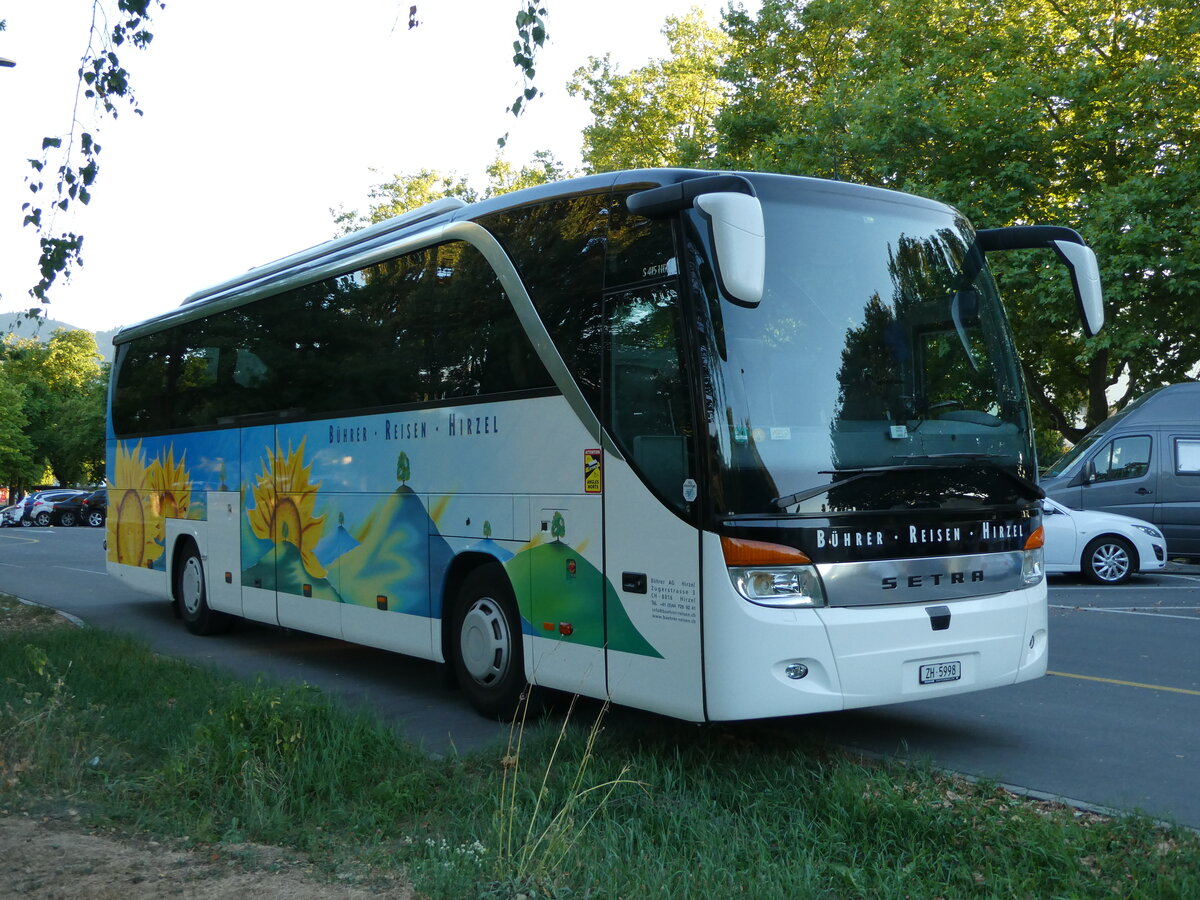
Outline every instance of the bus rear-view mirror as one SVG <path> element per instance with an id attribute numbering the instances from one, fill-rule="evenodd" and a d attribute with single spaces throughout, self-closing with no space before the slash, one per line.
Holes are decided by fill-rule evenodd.
<path id="1" fill-rule="evenodd" d="M 976 234 L 979 246 L 984 252 L 1005 251 L 1048 247 L 1054 251 L 1070 272 L 1082 324 L 1086 337 L 1094 337 L 1103 329 L 1104 313 L 1098 264 L 1094 253 L 1077 232 L 1062 226 L 1031 225 L 979 230 Z"/>
<path id="2" fill-rule="evenodd" d="M 757 197 L 742 193 L 719 192 L 699 195 L 695 201 L 695 206 L 704 213 L 710 222 L 716 259 L 718 280 L 723 293 L 730 299 L 747 306 L 755 306 L 762 300 L 765 278 L 765 229 L 761 204 Z"/>

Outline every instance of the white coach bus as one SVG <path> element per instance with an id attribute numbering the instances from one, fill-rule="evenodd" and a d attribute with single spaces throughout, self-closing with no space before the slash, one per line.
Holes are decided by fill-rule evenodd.
<path id="1" fill-rule="evenodd" d="M 1040 500 L 1028 404 L 1015 349 L 984 253 L 1027 247 L 1052 248 L 1069 269 L 1088 335 L 1103 324 L 1095 257 L 1073 230 L 1046 226 L 976 231 L 952 207 L 896 192 L 801 177 L 645 169 L 591 176 L 468 204 L 448 199 L 251 271 L 189 297 L 179 308 L 118 333 L 108 413 L 108 571 L 172 602 L 193 633 L 220 632 L 240 616 L 448 663 L 474 706 L 489 717 L 509 713 L 527 682 L 696 721 L 779 716 L 907 701 L 1010 684 L 1044 674 L 1048 647 Z"/>

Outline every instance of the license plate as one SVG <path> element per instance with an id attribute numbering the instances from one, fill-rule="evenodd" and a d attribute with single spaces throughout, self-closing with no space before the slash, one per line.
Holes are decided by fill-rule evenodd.
<path id="1" fill-rule="evenodd" d="M 921 665 L 919 671 L 919 684 L 933 684 L 960 680 L 962 672 L 962 661 L 954 660 Z"/>

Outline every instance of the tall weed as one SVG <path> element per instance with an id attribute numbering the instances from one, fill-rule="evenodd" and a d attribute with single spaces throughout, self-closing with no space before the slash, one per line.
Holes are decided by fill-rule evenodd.
<path id="1" fill-rule="evenodd" d="M 532 777 L 540 782 L 534 791 L 522 781 L 522 753 L 529 699 L 527 691 L 520 714 L 511 726 L 505 754 L 501 758 L 501 781 L 495 823 L 496 851 L 494 881 L 482 889 L 481 898 L 555 898 L 566 892 L 561 882 L 565 863 L 597 816 L 603 813 L 620 787 L 645 787 L 628 776 L 628 763 L 613 777 L 591 784 L 591 769 L 608 704 L 602 706 L 584 738 L 577 758 L 566 763 L 568 774 L 562 779 L 560 755 L 567 747 L 579 748 L 579 739 L 571 734 L 571 722 L 578 697 L 573 697 L 546 759 Z"/>

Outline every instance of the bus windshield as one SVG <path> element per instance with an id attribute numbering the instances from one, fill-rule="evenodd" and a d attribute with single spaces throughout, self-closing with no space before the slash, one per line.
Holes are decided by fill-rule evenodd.
<path id="1" fill-rule="evenodd" d="M 1034 497 L 1036 474 L 1028 411 L 1010 331 L 992 279 L 967 222 L 948 207 L 884 191 L 851 191 L 798 179 L 763 179 L 754 183 L 763 204 L 768 249 L 764 299 L 754 308 L 711 298 L 701 316 L 707 339 L 704 391 L 713 442 L 716 505 L 720 515 L 843 512 L 883 508 L 1009 504 Z M 855 490 L 825 490 L 854 480 Z"/>

